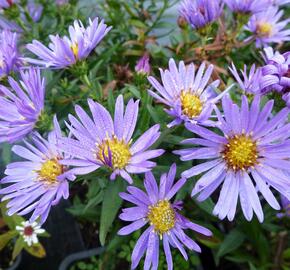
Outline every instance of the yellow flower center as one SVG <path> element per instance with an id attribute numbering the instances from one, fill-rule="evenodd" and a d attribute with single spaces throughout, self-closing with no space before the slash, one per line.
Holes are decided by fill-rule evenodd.
<path id="1" fill-rule="evenodd" d="M 115 136 L 112 137 L 114 138 L 104 140 L 101 145 L 99 145 L 97 157 L 99 159 L 106 165 L 114 169 L 123 169 L 128 163 L 131 157 L 130 146 L 130 144 L 127 144 L 124 140 L 120 140 Z"/>
<path id="2" fill-rule="evenodd" d="M 190 118 L 193 118 L 199 116 L 201 112 L 202 111 L 203 105 L 199 97 L 198 96 L 191 93 L 190 92 L 182 91 L 180 97 L 182 109 L 182 112 Z"/>
<path id="3" fill-rule="evenodd" d="M 149 207 L 148 218 L 150 222 L 150 224 L 154 226 L 154 230 L 159 234 L 161 235 L 167 232 L 174 227 L 175 223 L 175 213 L 170 203 L 166 200 L 160 200 L 156 205 L 152 206 Z"/>
<path id="4" fill-rule="evenodd" d="M 78 44 L 77 43 L 73 43 L 75 44 L 71 45 L 71 49 L 76 59 L 78 58 L 78 49 L 79 51 Z"/>
<path id="5" fill-rule="evenodd" d="M 38 172 L 39 180 L 42 181 L 43 181 L 48 184 L 53 184 L 57 182 L 57 177 L 63 173 L 63 165 L 59 164 L 58 160 L 56 159 L 52 159 L 45 162 L 44 162 L 41 168 Z"/>
<path id="6" fill-rule="evenodd" d="M 235 171 L 240 170 L 246 170 L 250 167 L 254 166 L 257 162 L 258 155 L 257 146 L 256 142 L 251 138 L 253 137 L 243 134 L 239 135 L 236 135 L 228 139 L 228 143 L 224 147 L 222 156 L 227 163 L 227 167 Z"/>
<path id="7" fill-rule="evenodd" d="M 272 24 L 271 24 L 267 22 L 262 22 L 264 23 L 259 23 L 257 26 L 257 35 L 261 37 L 270 37 L 272 33 L 273 28 Z"/>

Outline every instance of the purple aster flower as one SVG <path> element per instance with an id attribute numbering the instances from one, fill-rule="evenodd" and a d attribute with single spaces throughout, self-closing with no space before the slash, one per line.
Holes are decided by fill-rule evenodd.
<path id="1" fill-rule="evenodd" d="M 210 120 L 208 120 L 211 115 L 214 105 L 226 91 L 224 91 L 221 95 L 217 96 L 215 89 L 219 84 L 219 79 L 209 84 L 209 81 L 214 67 L 211 65 L 206 69 L 205 63 L 202 63 L 197 72 L 193 63 L 186 67 L 183 61 L 180 61 L 178 69 L 173 59 L 170 59 L 169 64 L 169 70 L 164 71 L 160 69 L 161 78 L 163 85 L 162 85 L 153 77 L 149 77 L 148 80 L 161 96 L 149 90 L 149 93 L 158 101 L 168 106 L 169 108 L 165 110 L 169 115 L 175 118 L 168 126 L 169 127 L 180 124 L 184 121 L 192 121 L 190 122 L 206 125 L 211 125 L 214 123 Z"/>
<path id="2" fill-rule="evenodd" d="M 45 89 L 45 81 L 41 78 L 39 70 L 31 68 L 27 71 L 19 71 L 22 79 L 19 84 L 11 76 L 8 79 L 11 89 L 4 86 L 0 85 L 0 92 L 3 94 L 0 97 L 0 142 L 6 141 L 7 142 L 12 143 L 23 138 L 32 131 L 44 107 Z"/>
<path id="3" fill-rule="evenodd" d="M 233 66 L 229 68 L 234 77 L 245 94 L 260 94 L 260 83 L 259 85 L 261 73 L 260 69 L 256 69 L 255 65 L 252 65 L 250 69 L 249 74 L 247 74 L 247 67 L 248 66 L 244 65 L 244 70 L 240 70 L 242 75 L 242 79 L 240 76 L 234 64 L 231 65 Z"/>
<path id="4" fill-rule="evenodd" d="M 4 18 L 4 17 L 0 15 L 0 30 L 2 29 L 15 32 L 20 33 L 24 32 L 23 31 L 17 24 Z"/>
<path id="5" fill-rule="evenodd" d="M 5 30 L 0 33 L 0 78 L 6 76 L 11 73 L 10 72 L 19 70 L 18 69 L 22 63 L 20 59 L 18 50 L 17 45 L 17 34 L 6 30 Z"/>
<path id="6" fill-rule="evenodd" d="M 290 200 L 288 200 L 285 196 L 281 195 L 281 201 L 283 212 L 277 214 L 277 217 L 281 218 L 287 216 L 285 217 L 290 217 Z"/>
<path id="7" fill-rule="evenodd" d="M 78 61 L 87 58 L 90 53 L 94 50 L 97 45 L 111 29 L 111 27 L 107 27 L 103 20 L 99 22 L 99 18 L 95 18 L 93 21 L 89 20 L 89 25 L 86 29 L 80 21 L 74 21 L 74 26 L 69 26 L 69 37 L 65 36 L 65 37 L 54 36 L 52 34 L 50 37 L 51 43 L 49 44 L 49 48 L 45 47 L 43 44 L 36 40 L 33 40 L 32 44 L 27 44 L 27 49 L 29 50 L 40 58 L 40 60 L 29 58 L 24 59 L 33 64 L 56 68 L 64 68 L 73 65 Z"/>
<path id="8" fill-rule="evenodd" d="M 281 54 L 277 51 L 275 52 L 270 46 L 264 49 L 265 54 L 264 58 L 266 65 L 262 67 L 262 76 L 260 81 L 264 94 L 274 90 L 281 93 L 288 93 L 290 86 L 290 52 L 288 52 Z"/>
<path id="9" fill-rule="evenodd" d="M 61 198 L 68 199 L 69 193 L 68 180 L 73 180 L 76 178 L 59 162 L 65 157 L 57 146 L 57 139 L 62 133 L 55 117 L 54 121 L 55 129 L 48 136 L 47 141 L 37 133 L 33 134 L 32 139 L 33 144 L 24 141 L 26 147 L 18 145 L 12 147 L 12 151 L 19 156 L 27 160 L 12 163 L 8 165 L 5 171 L 6 176 L 1 180 L 1 184 L 11 184 L 7 187 L 0 189 L 0 194 L 4 195 L 1 201 L 9 200 L 7 205 L 8 211 L 8 215 L 18 214 L 23 215 L 33 212 L 29 222 L 34 222 L 37 218 L 41 217 L 41 223 L 45 222 L 52 206 L 58 204 Z"/>
<path id="10" fill-rule="evenodd" d="M 149 61 L 150 59 L 148 54 L 144 54 L 138 61 L 135 67 L 135 71 L 138 73 L 140 73 L 146 75 L 150 74 L 150 65 Z"/>
<path id="11" fill-rule="evenodd" d="M 132 144 L 132 138 L 138 117 L 139 101 L 134 102 L 132 98 L 124 111 L 124 106 L 123 97 L 121 94 L 117 99 L 115 109 L 114 121 L 107 110 L 100 104 L 91 100 L 87 100 L 93 117 L 93 121 L 81 107 L 77 105 L 75 109 L 80 121 L 73 116 L 69 115 L 70 124 L 68 127 L 75 138 L 61 138 L 59 147 L 65 152 L 76 158 L 62 161 L 64 165 L 69 165 L 77 167 L 72 170 L 74 174 L 86 174 L 96 170 L 100 167 L 104 166 L 112 170 L 111 180 L 114 180 L 118 174 L 130 183 L 133 183 L 130 173 L 143 173 L 151 170 L 157 164 L 148 160 L 163 155 L 164 150 L 160 149 L 154 150 L 148 150 L 149 147 L 153 145 L 160 136 L 159 125 L 155 125 L 145 132 L 137 141 Z"/>
<path id="12" fill-rule="evenodd" d="M 219 18 L 221 14 L 223 9 L 223 5 L 222 5 L 220 0 L 183 0 L 181 4 L 180 11 L 180 15 L 185 18 L 190 25 L 195 29 L 199 29 L 204 27 L 209 24 L 215 21 Z"/>
<path id="13" fill-rule="evenodd" d="M 120 235 L 127 235 L 141 228 L 149 222 L 149 227 L 143 232 L 136 244 L 131 257 L 132 263 L 132 269 L 136 268 L 146 251 L 144 269 L 158 270 L 159 252 L 159 237 L 162 241 L 166 259 L 169 270 L 173 270 L 173 263 L 170 246 L 178 249 L 186 260 L 188 259 L 187 254 L 184 247 L 197 252 L 202 252 L 197 243 L 185 234 L 184 230 L 189 229 L 195 232 L 208 236 L 212 235 L 211 231 L 197 224 L 193 223 L 179 213 L 182 208 L 182 201 L 171 203 L 170 201 L 184 184 L 187 181 L 183 178 L 174 184 L 174 180 L 176 172 L 176 167 L 173 163 L 168 173 L 161 176 L 159 188 L 153 175 L 151 172 L 146 173 L 144 183 L 146 193 L 138 188 L 131 186 L 127 188 L 128 193 L 120 193 L 121 198 L 135 204 L 135 207 L 127 208 L 123 209 L 119 219 L 133 223 L 122 228 L 118 233 Z"/>
<path id="14" fill-rule="evenodd" d="M 20 1 L 16 0 L 0 0 L 0 8 L 8 8 L 12 6 L 12 5 L 17 3 Z"/>
<path id="15" fill-rule="evenodd" d="M 42 15 L 43 10 L 43 6 L 41 4 L 37 4 L 33 1 L 32 1 L 28 3 L 27 6 L 28 11 L 29 15 L 34 22 L 38 22 L 40 19 Z"/>
<path id="16" fill-rule="evenodd" d="M 251 14 L 260 12 L 261 11 L 265 10 L 268 6 L 268 1 L 270 0 L 224 0 L 224 1 L 232 12 L 243 13 L 247 14 L 251 13 Z"/>
<path id="17" fill-rule="evenodd" d="M 290 41 L 290 29 L 284 29 L 290 21 L 290 19 L 288 19 L 281 21 L 280 20 L 283 15 L 283 10 L 278 11 L 278 7 L 269 6 L 267 10 L 253 15 L 250 19 L 249 23 L 247 25 L 246 29 L 253 33 L 256 39 L 256 46 L 261 47 L 273 42 L 274 43 L 280 43 L 284 41 Z"/>
<path id="18" fill-rule="evenodd" d="M 250 107 L 246 96 L 242 96 L 241 109 L 227 96 L 222 99 L 223 115 L 216 109 L 220 124 L 219 128 L 223 135 L 218 134 L 206 128 L 187 123 L 186 127 L 201 138 L 188 139 L 182 142 L 188 144 L 201 145 L 197 147 L 176 151 L 174 152 L 180 155 L 182 161 L 211 159 L 183 172 L 182 176 L 188 178 L 206 172 L 197 182 L 192 192 L 192 196 L 199 194 L 198 200 L 202 201 L 206 199 L 222 184 L 221 192 L 213 213 L 223 220 L 227 216 L 230 221 L 234 219 L 237 203 L 239 197 L 242 210 L 247 220 L 251 220 L 255 211 L 260 223 L 264 217 L 258 194 L 260 192 L 273 209 L 279 210 L 280 206 L 270 189 L 272 187 L 290 200 L 290 179 L 283 171 L 290 171 L 289 155 L 290 151 L 290 124 L 285 124 L 289 111 L 286 107 L 273 117 L 271 113 L 274 104 L 273 100 L 268 101 L 260 111 L 260 96 L 255 96 Z"/>
<path id="19" fill-rule="evenodd" d="M 282 98 L 285 102 L 287 107 L 290 108 L 290 93 L 288 92 L 284 94 L 283 94 Z"/>

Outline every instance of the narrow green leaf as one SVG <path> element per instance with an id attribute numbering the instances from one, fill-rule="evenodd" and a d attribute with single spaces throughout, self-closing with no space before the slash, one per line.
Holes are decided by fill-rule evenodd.
<path id="1" fill-rule="evenodd" d="M 46 252 L 44 248 L 41 243 L 36 243 L 38 244 L 35 244 L 29 247 L 30 246 L 24 246 L 25 250 L 33 256 L 38 258 L 42 258 L 46 256 Z"/>
<path id="2" fill-rule="evenodd" d="M 251 263 L 249 263 L 250 269 L 251 270 L 257 270 L 257 268 Z"/>
<path id="3" fill-rule="evenodd" d="M 115 100 L 114 98 L 112 89 L 109 89 L 107 103 L 108 101 L 108 108 L 111 114 L 115 113 L 114 112 L 115 104 Z"/>
<path id="4" fill-rule="evenodd" d="M 9 242 L 9 241 L 17 235 L 17 232 L 15 231 L 9 231 L 1 235 L 0 236 L 0 251 L 5 248 L 5 247 Z"/>
<path id="5" fill-rule="evenodd" d="M 226 236 L 219 249 L 217 253 L 217 257 L 219 258 L 235 250 L 243 243 L 245 239 L 245 235 L 241 232 L 236 229 L 234 229 Z"/>
<path id="6" fill-rule="evenodd" d="M 115 181 L 110 181 L 104 193 L 104 199 L 102 205 L 100 224 L 100 234 L 99 236 L 101 244 L 104 245 L 107 234 L 115 218 L 122 203 L 122 199 L 119 197 L 119 193 L 124 190 L 125 186 L 124 180 L 118 179 Z"/>
<path id="7" fill-rule="evenodd" d="M 13 260 L 17 257 L 25 246 L 25 243 L 23 238 L 21 237 L 19 237 L 16 242 L 14 246 L 13 252 L 12 255 Z"/>
<path id="8" fill-rule="evenodd" d="M 208 199 L 202 202 L 197 202 L 197 206 L 199 207 L 210 215 L 212 215 L 213 210 L 214 208 L 214 204 L 211 198 L 208 198 Z"/>

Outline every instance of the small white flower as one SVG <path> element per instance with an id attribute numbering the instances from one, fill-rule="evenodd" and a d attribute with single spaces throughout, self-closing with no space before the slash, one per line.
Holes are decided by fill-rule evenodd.
<path id="1" fill-rule="evenodd" d="M 29 221 L 24 221 L 20 224 L 22 224 L 22 226 L 16 226 L 16 229 L 23 238 L 26 243 L 30 246 L 33 244 L 37 244 L 38 243 L 38 239 L 37 235 L 42 234 L 46 231 L 40 227 L 37 222 L 30 223 Z"/>

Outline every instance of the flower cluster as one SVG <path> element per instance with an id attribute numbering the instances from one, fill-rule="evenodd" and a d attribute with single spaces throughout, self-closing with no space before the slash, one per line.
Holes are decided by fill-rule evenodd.
<path id="1" fill-rule="evenodd" d="M 235 218 L 239 204 L 246 220 L 251 221 L 255 214 L 260 222 L 265 221 L 261 199 L 265 200 L 273 209 L 280 210 L 280 205 L 275 195 L 281 196 L 283 212 L 277 213 L 279 217 L 289 216 L 290 184 L 290 125 L 289 121 L 290 93 L 290 51 L 281 53 L 267 46 L 263 54 L 265 65 L 245 66 L 239 71 L 234 63 L 229 67 L 227 51 L 233 48 L 237 49 L 244 43 L 256 40 L 256 48 L 290 40 L 290 30 L 286 29 L 289 19 L 282 20 L 283 12 L 278 7 L 290 1 L 256 0 L 182 0 L 180 14 L 194 30 L 200 30 L 197 36 L 202 39 L 201 47 L 192 49 L 193 42 L 173 50 L 177 55 L 184 48 L 186 57 L 178 63 L 171 57 L 167 69 L 160 68 L 160 77 L 146 76 L 154 72 L 149 63 L 155 60 L 147 52 L 137 53 L 131 50 L 135 56 L 143 55 L 138 61 L 131 76 L 140 91 L 127 85 L 116 94 L 117 79 L 111 81 L 98 92 L 93 82 L 102 59 L 81 78 L 75 78 L 82 83 L 70 99 L 73 103 L 75 114 L 67 114 L 68 103 L 59 97 L 61 91 L 46 84 L 40 70 L 50 69 L 45 76 L 49 78 L 55 69 L 65 69 L 58 79 L 66 72 L 68 77 L 60 82 L 70 96 L 69 79 L 74 84 L 75 70 L 84 65 L 89 66 L 88 58 L 112 28 L 98 18 L 91 20 L 86 28 L 78 19 L 68 29 L 68 36 L 50 35 L 48 47 L 36 39 L 24 47 L 38 58 L 20 57 L 17 45 L 18 34 L 7 30 L 1 31 L 0 39 L 0 142 L 14 144 L 11 149 L 20 159 L 7 165 L 4 176 L 0 181 L 1 200 L 7 202 L 7 215 L 30 215 L 30 220 L 15 228 L 29 246 L 38 243 L 37 235 L 45 232 L 40 226 L 47 220 L 52 207 L 70 196 L 70 185 L 77 177 L 94 179 L 100 176 L 116 182 L 120 177 L 128 183 L 127 191 L 118 195 L 127 203 L 133 203 L 134 207 L 124 207 L 119 217 L 123 221 L 132 223 L 118 230 L 118 235 L 128 235 L 146 226 L 132 252 L 132 269 L 136 269 L 144 255 L 144 269 L 158 269 L 161 242 L 169 270 L 173 269 L 172 248 L 178 249 L 184 258 L 189 259 L 185 249 L 201 252 L 200 246 L 189 235 L 193 232 L 209 238 L 212 232 L 182 216 L 183 202 L 176 194 L 182 189 L 188 193 L 187 183 L 192 184 L 191 178 L 196 178 L 191 194 L 199 203 L 209 198 L 215 193 L 219 195 L 212 214 L 222 220 L 226 218 L 231 221 Z M 219 29 L 213 44 L 207 44 L 207 35 L 216 28 L 211 26 L 218 20 L 222 29 L 226 25 L 222 14 L 226 7 L 235 14 L 236 21 L 233 37 Z M 42 18 L 43 7 L 30 0 L 25 8 L 35 23 Z M 175 138 L 177 144 L 192 145 L 181 149 L 175 145 L 168 149 L 175 155 L 163 157 L 165 145 L 176 130 L 181 131 Z M 65 111 L 65 132 L 54 114 L 53 127 L 48 119 L 56 106 Z M 268 94 L 274 92 L 281 94 L 286 104 L 281 110 L 274 108 L 274 101 Z M 226 61 L 226 68 L 219 67 L 219 60 L 212 61 L 214 48 L 222 48 L 216 59 L 224 57 Z M 7 9 L 22 6 L 15 1 L 0 1 L 0 7 Z M 153 174 L 164 170 L 163 158 L 170 169 L 157 180 Z M 250 33 L 241 41 L 235 37 L 246 28 Z M 233 77 L 234 83 L 224 81 L 229 69 Z M 128 64 L 114 69 L 127 72 L 132 67 Z M 158 107 L 165 117 L 161 120 L 154 114 Z M 59 99 L 53 106 L 46 108 L 51 99 Z M 181 178 L 175 182 L 177 168 L 181 174 Z M 56 1 L 56 5 L 66 5 L 68 1 Z M 178 169 L 175 162 L 180 159 L 182 164 Z M 202 58 L 194 61 L 192 55 Z M 140 183 L 144 184 L 145 191 L 140 188 Z M 234 93 L 234 84 L 239 90 Z M 47 129 L 40 129 L 44 123 Z M 142 117 L 138 114 L 141 106 Z M 108 78 L 113 75 L 108 71 Z M 136 62 L 134 57 L 133 68 Z"/>

